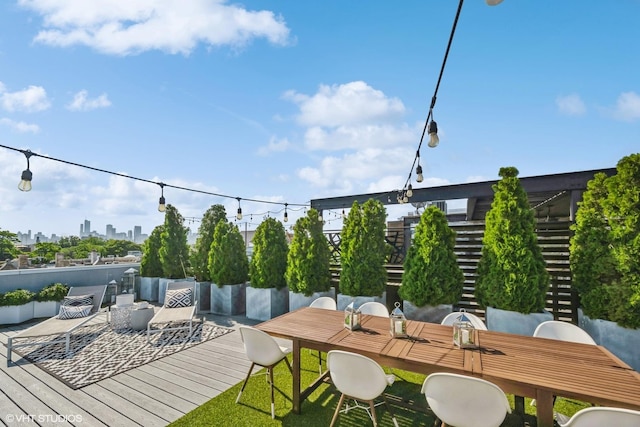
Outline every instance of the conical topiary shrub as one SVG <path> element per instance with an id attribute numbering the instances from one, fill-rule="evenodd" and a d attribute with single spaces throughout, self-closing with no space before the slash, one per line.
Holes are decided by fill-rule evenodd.
<path id="1" fill-rule="evenodd" d="M 242 237 L 236 226 L 230 222 L 221 221 L 216 225 L 208 261 L 209 273 L 212 281 L 216 283 L 218 287 L 229 285 L 244 283 L 248 280 L 248 262 L 245 245 Z"/>
<path id="2" fill-rule="evenodd" d="M 209 255 L 216 225 L 222 221 L 226 222 L 226 211 L 224 206 L 220 204 L 216 204 L 211 206 L 205 213 L 198 229 L 198 237 L 194 246 L 193 252 L 191 254 L 191 263 L 196 280 L 200 282 L 209 282 L 211 279 L 208 266 Z"/>
<path id="3" fill-rule="evenodd" d="M 283 224 L 274 218 L 270 217 L 262 222 L 256 229 L 253 239 L 253 252 L 249 272 L 251 284 L 252 288 L 272 288 L 281 289 L 286 287 L 286 282 L 285 275 L 287 264 L 288 245 L 286 239 L 286 235 Z"/>

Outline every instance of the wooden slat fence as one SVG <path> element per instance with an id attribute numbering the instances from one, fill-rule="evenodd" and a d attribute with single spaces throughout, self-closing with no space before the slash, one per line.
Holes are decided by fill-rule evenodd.
<path id="1" fill-rule="evenodd" d="M 546 309 L 553 313 L 555 319 L 577 323 L 577 296 L 571 286 L 571 274 L 569 266 L 569 241 L 571 234 L 570 221 L 540 221 L 537 225 L 538 242 L 543 252 L 550 278 L 550 287 L 547 297 Z M 484 312 L 479 308 L 474 295 L 477 264 L 480 258 L 484 231 L 484 221 L 465 221 L 463 222 L 452 222 L 448 225 L 456 231 L 456 252 L 459 264 L 465 277 L 463 295 L 455 309 L 463 308 L 468 311 L 484 317 Z M 400 301 L 396 291 L 401 284 L 403 268 L 402 264 L 388 264 L 386 267 L 388 275 L 387 297 L 388 305 L 392 309 L 394 301 Z M 332 280 L 337 289 L 339 288 L 340 266 L 339 246 L 340 238 L 339 233 L 333 232 L 328 236 L 333 251 Z M 394 257 L 405 253 L 405 247 L 394 246 Z M 393 239 L 386 239 L 391 244 Z"/>

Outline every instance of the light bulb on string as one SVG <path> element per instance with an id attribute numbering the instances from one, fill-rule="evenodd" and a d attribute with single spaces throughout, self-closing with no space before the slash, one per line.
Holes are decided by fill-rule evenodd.
<path id="1" fill-rule="evenodd" d="M 239 197 L 235 198 L 237 199 L 239 207 L 238 206 L 236 218 L 238 220 L 242 220 L 243 216 L 242 213 L 242 209 L 240 205 L 240 202 L 241 198 Z"/>
<path id="2" fill-rule="evenodd" d="M 409 184 L 406 192 L 407 197 L 409 197 L 409 198 L 413 196 L 413 191 L 412 186 L 413 185 Z"/>
<path id="3" fill-rule="evenodd" d="M 23 152 L 27 160 L 27 169 L 22 172 L 21 176 L 21 180 L 18 185 L 18 189 L 22 191 L 27 192 L 32 189 L 32 173 L 30 170 L 29 158 L 34 154 L 29 150 L 23 151 Z"/>
<path id="4" fill-rule="evenodd" d="M 288 222 L 288 217 L 287 208 L 288 204 L 286 203 L 285 202 L 284 218 L 283 217 L 284 222 Z"/>
<path id="5" fill-rule="evenodd" d="M 434 148 L 438 146 L 439 142 L 437 123 L 433 120 L 432 120 L 429 125 L 428 129 L 429 139 L 428 146 L 432 148 Z"/>
<path id="6" fill-rule="evenodd" d="M 164 213 L 166 210 L 166 202 L 163 193 L 164 183 L 160 183 L 158 184 L 161 188 L 161 197 L 159 198 L 158 211 Z"/>

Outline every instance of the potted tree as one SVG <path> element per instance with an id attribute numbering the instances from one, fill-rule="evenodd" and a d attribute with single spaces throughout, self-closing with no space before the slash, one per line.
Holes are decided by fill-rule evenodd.
<path id="1" fill-rule="evenodd" d="M 0 294 L 0 324 L 13 324 L 20 323 L 32 319 L 34 314 L 34 305 L 33 300 L 36 294 L 23 288 L 1 294 Z"/>
<path id="2" fill-rule="evenodd" d="M 46 286 L 35 295 L 34 306 L 34 318 L 51 317 L 55 316 L 59 311 L 61 302 L 67 294 L 69 287 L 61 283 L 53 283 L 53 284 Z"/>
<path id="3" fill-rule="evenodd" d="M 636 370 L 640 370 L 640 356 L 637 351 L 640 346 L 640 253 L 640 154 L 633 154 L 618 161 L 615 175 L 610 177 L 597 173 L 589 183 L 576 214 L 576 222 L 572 227 L 574 233 L 570 245 L 570 265 L 572 273 L 572 286 L 580 298 L 579 325 L 589 333 L 597 343 L 606 347 Z"/>
<path id="4" fill-rule="evenodd" d="M 190 268 L 189 261 L 189 248 L 187 242 L 187 238 L 188 228 L 183 225 L 184 219 L 175 206 L 169 204 L 166 207 L 164 224 L 161 235 L 161 244 L 159 252 L 160 261 L 162 265 L 163 275 L 159 280 L 159 290 L 158 301 L 163 304 L 168 283 L 176 281 L 176 279 L 185 280 L 193 280 L 193 278 L 188 276 L 187 272 Z"/>
<path id="5" fill-rule="evenodd" d="M 201 221 L 198 231 L 198 236 L 190 257 L 194 275 L 197 283 L 196 288 L 199 298 L 199 307 L 200 311 L 210 311 L 210 295 L 211 279 L 208 264 L 209 255 L 216 225 L 221 221 L 226 221 L 226 211 L 224 206 L 220 204 L 216 204 L 211 206 L 205 213 Z"/>
<path id="6" fill-rule="evenodd" d="M 549 281 L 549 277 L 535 231 L 535 219 L 526 194 L 517 176 L 519 171 L 514 167 L 503 167 L 499 172 L 501 179 L 494 187 L 494 199 L 485 220 L 485 229 L 481 257 L 478 263 L 475 287 L 475 294 L 479 304 L 487 309 L 486 315 L 487 325 L 489 329 L 526 335 L 532 335 L 538 324 L 547 320 L 553 320 L 553 314 L 544 310 Z"/>
<path id="7" fill-rule="evenodd" d="M 389 252 L 385 237 L 385 231 L 386 211 L 382 203 L 373 199 L 370 199 L 361 206 L 355 201 L 344 223 L 341 242 L 341 269 L 337 305 L 339 310 L 345 309 L 348 304 L 353 302 L 356 307 L 368 301 L 376 301 L 386 305 L 386 294 L 387 274 L 384 265 Z"/>
<path id="8" fill-rule="evenodd" d="M 311 208 L 304 217 L 299 218 L 294 225 L 294 233 L 288 254 L 286 274 L 285 275 L 289 290 L 289 310 L 292 311 L 302 307 L 309 306 L 313 300 L 323 296 L 327 296 L 335 299 L 335 289 L 331 287 L 330 257 L 331 255 L 327 240 L 323 232 L 323 223 L 316 209 Z"/>
<path id="9" fill-rule="evenodd" d="M 249 267 L 250 283 L 246 290 L 246 318 L 257 320 L 267 320 L 285 313 L 289 310 L 288 290 L 286 286 L 285 274 L 287 265 L 288 246 L 284 227 L 281 222 L 269 216 L 257 227 L 253 239 L 253 252 Z"/>
<path id="10" fill-rule="evenodd" d="M 246 283 L 248 279 L 248 262 L 245 245 L 241 234 L 236 226 L 230 222 L 222 221 L 216 225 L 210 253 L 208 265 L 211 279 L 212 279 L 210 308 L 212 313 L 227 315 L 244 314 L 246 309 L 245 305 L 246 299 Z"/>
<path id="11" fill-rule="evenodd" d="M 430 206 L 424 211 L 416 228 L 415 235 L 404 262 L 404 270 L 399 295 L 403 300 L 403 309 L 405 316 L 409 319 L 440 323 L 445 316 L 453 311 L 453 305 L 460 301 L 463 290 L 464 276 L 458 264 L 455 252 L 455 233 L 449 226 L 446 217 L 442 211 L 435 206 Z"/>
<path id="12" fill-rule="evenodd" d="M 159 224 L 153 230 L 151 234 L 145 241 L 143 245 L 143 253 L 140 266 L 141 293 L 140 298 L 147 301 L 158 301 L 159 283 L 159 278 L 163 276 L 162 263 L 159 254 L 160 248 L 162 244 L 161 237 L 164 226 Z"/>

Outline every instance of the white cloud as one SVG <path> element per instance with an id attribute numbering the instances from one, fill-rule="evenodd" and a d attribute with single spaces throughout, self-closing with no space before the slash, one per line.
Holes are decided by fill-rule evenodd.
<path id="1" fill-rule="evenodd" d="M 8 127 L 14 131 L 20 133 L 38 133 L 40 129 L 38 125 L 28 123 L 20 121 L 16 121 L 6 118 L 0 118 L 0 125 Z"/>
<path id="2" fill-rule="evenodd" d="M 96 98 L 88 99 L 88 93 L 86 90 L 82 90 L 75 94 L 73 99 L 71 103 L 66 107 L 72 111 L 88 111 L 100 108 L 103 108 L 111 106 L 111 103 L 106 94 L 103 94 Z"/>
<path id="3" fill-rule="evenodd" d="M 250 11 L 238 5 L 230 5 L 224 0 L 129 0 L 125 1 L 101 0 L 20 0 L 19 4 L 42 15 L 45 28 L 36 35 L 35 40 L 40 43 L 61 47 L 84 45 L 106 54 L 125 55 L 134 54 L 150 50 L 158 50 L 174 54 L 178 53 L 189 54 L 201 43 L 210 46 L 230 46 L 234 48 L 243 47 L 255 38 L 266 38 L 271 44 L 286 45 L 289 41 L 289 29 L 281 16 L 277 16 L 271 11 Z"/>
<path id="4" fill-rule="evenodd" d="M 347 125 L 351 126 L 365 124 L 373 124 L 396 119 L 406 111 L 402 102 L 396 98 L 389 98 L 381 91 L 374 89 L 362 81 L 355 81 L 346 84 L 329 86 L 321 85 L 317 93 L 312 96 L 301 94 L 294 91 L 289 91 L 284 94 L 284 98 L 290 100 L 299 106 L 300 112 L 297 118 L 300 123 L 306 126 L 338 127 Z"/>
<path id="5" fill-rule="evenodd" d="M 39 86 L 30 86 L 27 88 L 20 91 L 12 92 L 5 91 L 5 85 L 0 85 L 0 105 L 5 110 L 11 112 L 29 112 L 27 113 L 42 111 L 48 109 L 50 105 L 45 89 Z"/>
<path id="6" fill-rule="evenodd" d="M 630 121 L 640 120 L 640 96 L 634 92 L 625 92 L 618 97 L 614 112 L 614 117 L 620 120 L 632 122 Z"/>
<path id="7" fill-rule="evenodd" d="M 558 96 L 556 99 L 556 104 L 560 113 L 567 115 L 573 116 L 577 116 L 582 115 L 586 113 L 586 107 L 579 95 L 575 94 L 571 94 L 564 96 Z"/>
<path id="8" fill-rule="evenodd" d="M 285 139 L 278 139 L 274 137 L 271 137 L 269 142 L 267 146 L 260 147 L 258 150 L 258 155 L 265 156 L 273 152 L 283 152 L 288 150 L 292 146 L 288 139 L 284 138 Z"/>

